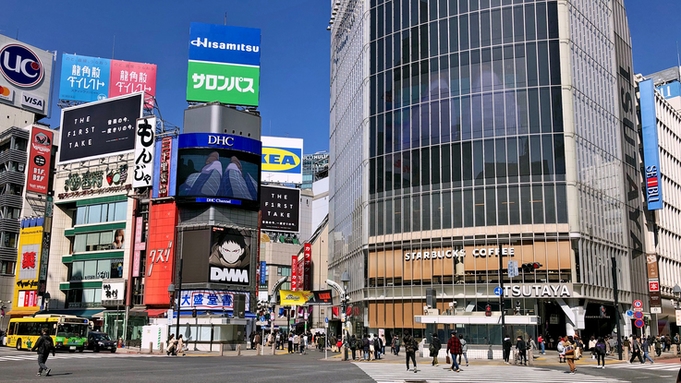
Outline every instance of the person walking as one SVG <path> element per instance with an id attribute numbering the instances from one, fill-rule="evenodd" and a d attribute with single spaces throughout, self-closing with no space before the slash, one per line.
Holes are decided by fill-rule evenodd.
<path id="1" fill-rule="evenodd" d="M 456 332 L 451 332 L 451 336 L 447 344 L 447 351 L 451 356 L 452 361 L 452 365 L 450 369 L 452 371 L 458 372 L 462 371 L 457 360 L 462 351 L 461 348 L 461 343 L 458 337 Z"/>
<path id="2" fill-rule="evenodd" d="M 350 339 L 349 342 L 350 347 L 351 351 L 352 361 L 356 360 L 356 353 L 358 346 L 358 341 L 355 335 L 353 334 Z"/>
<path id="3" fill-rule="evenodd" d="M 592 359 L 596 359 L 596 352 L 595 348 L 597 341 L 594 335 L 592 335 L 588 343 L 588 349 L 591 353 L 592 357 Z"/>
<path id="4" fill-rule="evenodd" d="M 529 365 L 533 365 L 534 357 L 533 353 L 534 355 L 535 350 L 537 350 L 537 345 L 533 338 L 529 337 L 527 356 Z"/>
<path id="5" fill-rule="evenodd" d="M 527 347 L 526 343 L 522 337 L 523 336 L 518 336 L 516 342 L 516 348 L 518 352 L 518 363 L 521 364 L 527 365 L 527 354 L 526 356 Z"/>
<path id="6" fill-rule="evenodd" d="M 418 372 L 416 360 L 415 356 L 418 345 L 416 341 L 413 337 L 409 331 L 405 331 L 402 341 L 404 345 L 406 353 L 406 361 L 407 371 L 410 370 L 409 366 L 410 358 L 413 363 L 414 367 L 414 373 Z"/>
<path id="7" fill-rule="evenodd" d="M 545 341 L 543 336 L 541 335 L 539 335 L 537 339 L 538 344 L 539 342 L 539 346 L 541 349 L 541 354 L 544 355 L 545 353 Z"/>
<path id="8" fill-rule="evenodd" d="M 575 374 L 576 367 L 575 364 L 576 344 L 575 344 L 573 336 L 568 336 L 566 340 L 563 342 L 563 346 L 565 354 L 565 358 L 569 366 L 570 374 Z"/>
<path id="9" fill-rule="evenodd" d="M 605 367 L 606 344 L 606 343 L 603 337 L 599 337 L 596 342 L 593 349 L 594 355 L 596 356 L 598 368 L 604 369 Z"/>
<path id="10" fill-rule="evenodd" d="M 624 355 L 624 359 L 627 360 L 630 358 L 630 342 L 629 337 L 625 336 L 622 342 L 623 346 Z"/>
<path id="11" fill-rule="evenodd" d="M 289 354 L 293 353 L 293 344 L 294 338 L 292 333 L 289 333 L 287 341 L 288 343 L 288 352 Z"/>
<path id="12" fill-rule="evenodd" d="M 441 341 L 439 339 L 437 335 L 437 333 L 433 333 L 432 337 L 432 341 L 429 347 L 430 355 L 432 358 L 431 366 L 439 366 L 438 357 L 439 352 L 442 347 Z"/>
<path id="13" fill-rule="evenodd" d="M 632 338 L 631 345 L 631 357 L 629 361 L 630 365 L 634 360 L 634 359 L 638 358 L 641 364 L 645 363 L 641 354 L 641 347 L 637 336 L 633 336 Z"/>
<path id="14" fill-rule="evenodd" d="M 398 356 L 399 356 L 399 353 L 401 345 L 401 341 L 397 335 L 395 335 L 394 341 L 395 355 Z"/>
<path id="15" fill-rule="evenodd" d="M 459 334 L 458 336 L 461 344 L 461 348 L 462 352 L 459 356 L 459 360 L 458 362 L 460 366 L 462 363 L 462 355 L 464 359 L 467 367 L 469 366 L 469 362 L 467 356 L 467 352 L 468 348 L 467 341 L 464 339 L 463 334 Z"/>
<path id="16" fill-rule="evenodd" d="M 52 339 L 48 334 L 48 328 L 42 328 L 41 336 L 32 347 L 31 351 L 37 351 L 38 357 L 38 361 L 39 369 L 37 375 L 42 377 L 42 372 L 45 371 L 45 376 L 50 376 L 51 369 L 46 366 L 46 362 L 51 352 L 54 357 L 55 353 L 54 345 Z"/>
<path id="17" fill-rule="evenodd" d="M 370 342 L 368 337 L 365 333 L 362 340 L 362 348 L 364 357 L 363 360 L 366 361 L 371 361 L 370 356 L 371 358 L 370 351 Z"/>
<path id="18" fill-rule="evenodd" d="M 643 353 L 643 362 L 645 365 L 646 360 L 649 360 L 653 365 L 654 363 L 653 359 L 649 356 L 650 346 L 649 341 L 647 337 L 645 337 L 642 344 L 641 348 Z"/>
<path id="19" fill-rule="evenodd" d="M 176 349 L 175 355 L 177 355 L 181 353 L 182 357 L 186 355 L 185 350 L 185 345 L 182 334 L 181 334 L 178 336 Z"/>
<path id="20" fill-rule="evenodd" d="M 504 336 L 502 347 L 503 345 L 503 358 L 506 364 L 510 364 L 509 361 L 510 353 L 512 345 L 511 338 L 507 335 Z"/>
<path id="21" fill-rule="evenodd" d="M 384 347 L 383 340 L 379 335 L 378 337 L 374 337 L 374 350 L 375 359 L 379 359 L 380 360 L 383 353 Z"/>

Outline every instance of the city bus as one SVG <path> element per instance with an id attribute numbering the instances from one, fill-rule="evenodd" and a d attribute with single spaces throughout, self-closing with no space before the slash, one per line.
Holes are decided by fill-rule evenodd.
<path id="1" fill-rule="evenodd" d="M 14 347 L 18 350 L 30 350 L 40 336 L 43 328 L 47 328 L 50 335 L 57 350 L 67 350 L 70 352 L 83 352 L 86 345 L 90 322 L 88 319 L 71 315 L 43 314 L 11 319 L 8 326 L 6 337 L 7 338 L 6 345 L 9 347 Z"/>

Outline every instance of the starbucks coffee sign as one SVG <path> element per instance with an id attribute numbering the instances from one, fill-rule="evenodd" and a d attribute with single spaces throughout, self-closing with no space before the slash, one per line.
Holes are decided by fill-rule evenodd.
<path id="1" fill-rule="evenodd" d="M 465 248 L 453 249 L 441 250 L 433 250 L 429 249 L 425 250 L 420 249 L 413 252 L 404 252 L 404 261 L 429 260 L 458 257 L 465 257 L 467 254 Z M 506 257 L 508 256 L 513 257 L 515 256 L 515 251 L 513 247 L 502 247 L 501 249 L 498 247 L 491 247 L 487 248 L 469 248 L 473 257 L 477 258 L 498 257 L 501 253 L 501 256 Z"/>

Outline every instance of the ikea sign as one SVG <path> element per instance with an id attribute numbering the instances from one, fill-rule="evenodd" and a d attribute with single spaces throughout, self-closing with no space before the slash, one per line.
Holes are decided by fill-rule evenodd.
<path id="1" fill-rule="evenodd" d="M 268 137 L 262 136 L 262 182 L 285 183 L 299 184 L 302 183 L 302 157 L 303 159 L 302 139 L 296 139 L 276 137 Z"/>

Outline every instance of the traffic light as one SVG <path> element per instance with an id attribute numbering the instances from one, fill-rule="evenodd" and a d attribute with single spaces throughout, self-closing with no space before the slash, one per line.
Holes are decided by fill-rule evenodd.
<path id="1" fill-rule="evenodd" d="M 534 262 L 530 263 L 526 263 L 522 265 L 522 268 L 523 272 L 528 273 L 529 273 L 533 272 L 542 267 L 543 266 L 539 263 L 537 262 Z"/>
<path id="2" fill-rule="evenodd" d="M 197 312 L 196 308 L 193 308 L 192 311 L 192 318 L 196 318 L 197 316 Z"/>
<path id="3" fill-rule="evenodd" d="M 485 316 L 489 316 L 488 317 L 492 315 L 492 308 L 488 303 L 485 308 Z"/>

